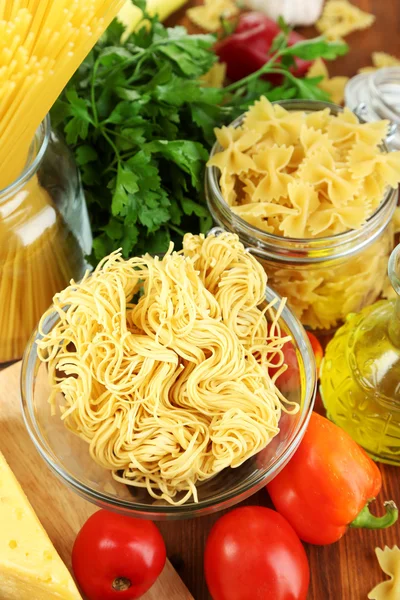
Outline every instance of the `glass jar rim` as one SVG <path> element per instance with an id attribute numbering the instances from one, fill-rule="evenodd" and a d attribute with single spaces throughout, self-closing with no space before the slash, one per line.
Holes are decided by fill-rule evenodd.
<path id="1" fill-rule="evenodd" d="M 48 113 L 39 126 L 31 143 L 26 163 L 22 172 L 15 181 L 14 181 L 6 187 L 0 190 L 0 203 L 3 198 L 13 194 L 26 184 L 37 172 L 41 164 L 49 143 L 51 132 L 51 121 L 50 116 Z M 35 148 L 35 144 L 37 144 L 37 148 Z"/>
<path id="2" fill-rule="evenodd" d="M 218 200 L 222 212 L 230 216 L 234 216 L 235 221 L 242 230 L 244 234 L 257 240 L 255 254 L 261 243 L 276 251 L 278 247 L 291 252 L 290 260 L 295 262 L 300 259 L 292 254 L 294 244 L 299 253 L 306 251 L 310 245 L 317 247 L 320 251 L 339 248 L 355 241 L 367 234 L 376 226 L 385 210 L 389 213 L 388 217 L 382 225 L 368 237 L 368 243 L 362 244 L 363 247 L 373 242 L 389 222 L 395 207 L 393 200 L 397 192 L 392 188 L 388 188 L 378 208 L 368 219 L 360 229 L 350 230 L 335 235 L 311 238 L 291 238 L 266 232 L 252 225 L 234 213 L 223 197 L 219 183 L 219 169 L 215 167 L 206 167 L 206 182 L 212 195 Z M 338 113 L 344 111 L 343 107 L 327 102 L 312 100 L 293 99 L 274 102 L 271 104 L 277 104 L 289 110 L 303 110 L 314 111 L 328 108 Z M 239 127 L 244 118 L 245 112 L 232 122 L 230 126 Z M 217 141 L 211 150 L 210 158 L 222 148 Z M 316 263 L 327 259 L 326 255 L 314 258 Z M 348 254 L 347 250 L 339 254 L 335 252 L 335 259 Z M 210 200 L 207 196 L 207 202 L 212 213 L 214 212 L 210 206 Z M 387 153 L 388 147 L 383 142 L 382 146 Z M 365 121 L 355 113 L 360 122 Z M 393 204 L 393 210 L 391 210 L 391 204 Z M 354 251 L 358 250 L 358 246 Z"/>

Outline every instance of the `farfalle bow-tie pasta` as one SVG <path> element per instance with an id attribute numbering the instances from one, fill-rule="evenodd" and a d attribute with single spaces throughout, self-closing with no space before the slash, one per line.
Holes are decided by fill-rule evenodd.
<path id="1" fill-rule="evenodd" d="M 385 546 L 384 550 L 377 548 L 375 550 L 381 569 L 391 578 L 378 584 L 368 595 L 368 600 L 398 600 L 400 597 L 400 550 L 396 545 L 392 548 Z"/>
<path id="2" fill-rule="evenodd" d="M 361 123 L 355 114 L 346 108 L 335 116 L 327 109 L 311 112 L 289 110 L 262 97 L 245 115 L 240 126 L 223 127 L 215 132 L 222 150 L 213 154 L 208 165 L 220 169 L 220 186 L 223 198 L 237 216 L 263 232 L 290 239 L 311 240 L 333 236 L 354 230 L 360 230 L 377 210 L 390 187 L 396 188 L 400 180 L 400 152 L 387 153 L 383 146 L 390 122 Z M 348 312 L 358 310 L 366 303 L 372 302 L 381 293 L 386 269 L 385 263 L 393 240 L 393 230 L 389 229 L 379 242 L 379 246 L 371 246 L 362 257 L 356 256 L 349 262 L 337 264 L 334 269 L 327 263 L 318 269 L 278 269 L 275 264 L 266 265 L 271 284 L 281 293 L 288 296 L 290 303 L 304 323 L 314 328 L 332 328 L 345 317 Z M 368 282 L 372 289 L 364 289 Z"/>

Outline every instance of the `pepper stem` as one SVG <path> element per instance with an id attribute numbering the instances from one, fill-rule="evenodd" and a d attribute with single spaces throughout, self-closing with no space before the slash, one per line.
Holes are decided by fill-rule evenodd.
<path id="1" fill-rule="evenodd" d="M 389 527 L 397 521 L 398 517 L 398 509 L 396 505 L 393 501 L 387 501 L 383 503 L 387 513 L 381 517 L 377 517 L 372 514 L 369 509 L 370 500 L 368 502 L 354 520 L 350 523 L 349 527 L 372 529 L 381 529 Z"/>

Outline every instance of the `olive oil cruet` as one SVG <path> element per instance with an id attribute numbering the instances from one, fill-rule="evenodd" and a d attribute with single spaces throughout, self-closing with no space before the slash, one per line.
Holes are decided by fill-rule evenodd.
<path id="1" fill-rule="evenodd" d="M 400 243 L 393 251 L 390 258 L 388 270 L 391 283 L 397 296 L 392 300 L 382 300 L 356 314 L 350 314 L 345 323 L 337 332 L 327 347 L 321 371 L 321 395 L 329 418 L 346 431 L 376 460 L 400 466 Z"/>

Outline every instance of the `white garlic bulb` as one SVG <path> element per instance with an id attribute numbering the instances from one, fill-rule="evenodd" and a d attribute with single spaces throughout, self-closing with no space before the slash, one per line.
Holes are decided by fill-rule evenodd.
<path id="1" fill-rule="evenodd" d="M 317 21 L 321 13 L 324 0 L 246 0 L 246 5 L 249 9 L 262 12 L 271 18 L 276 21 L 281 15 L 287 24 L 291 25 L 311 25 Z"/>

